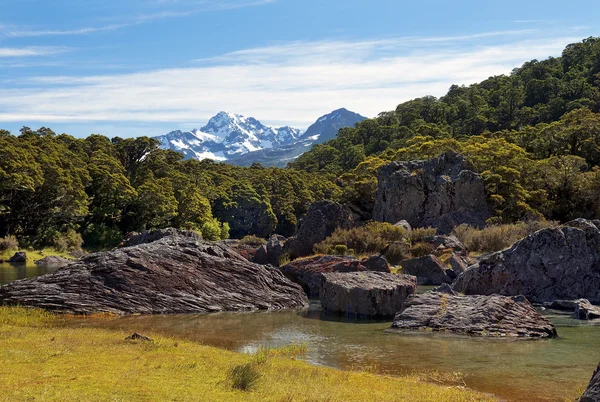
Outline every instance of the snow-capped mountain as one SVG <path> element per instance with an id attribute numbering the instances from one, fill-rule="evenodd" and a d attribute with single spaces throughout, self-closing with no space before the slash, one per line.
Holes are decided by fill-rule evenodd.
<path id="1" fill-rule="evenodd" d="M 174 150 L 183 153 L 186 158 L 205 159 L 211 159 L 236 164 L 250 164 L 254 161 L 270 165 L 284 165 L 310 149 L 314 143 L 321 143 L 335 137 L 339 128 L 351 126 L 366 118 L 345 109 L 339 109 L 318 119 L 306 132 L 287 126 L 277 128 L 264 125 L 255 118 L 227 112 L 220 112 L 209 120 L 205 126 L 188 132 L 177 130 L 155 138 L 161 142 L 161 148 Z"/>

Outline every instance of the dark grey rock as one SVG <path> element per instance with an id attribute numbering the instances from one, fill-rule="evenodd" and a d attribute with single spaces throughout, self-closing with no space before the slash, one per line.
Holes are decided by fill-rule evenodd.
<path id="1" fill-rule="evenodd" d="M 450 258 L 449 262 L 452 270 L 455 273 L 456 277 L 457 277 L 468 269 L 469 263 L 468 257 L 466 257 L 456 253 L 453 253 Z"/>
<path id="2" fill-rule="evenodd" d="M 10 263 L 26 263 L 27 261 L 27 257 L 26 252 L 17 252 L 7 261 Z"/>
<path id="3" fill-rule="evenodd" d="M 450 285 L 446 283 L 445 283 L 432 290 L 432 292 L 447 294 L 455 296 L 459 295 L 458 294 L 458 293 L 454 291 Z"/>
<path id="4" fill-rule="evenodd" d="M 273 235 L 266 244 L 258 248 L 254 257 L 252 261 L 259 264 L 269 264 L 275 266 L 279 266 L 281 257 L 283 255 L 285 242 L 285 237 L 278 235 Z"/>
<path id="5" fill-rule="evenodd" d="M 600 318 L 600 307 L 592 305 L 587 299 L 580 299 L 576 300 L 556 300 L 552 302 L 548 303 L 544 303 L 544 307 L 552 309 L 572 312 L 574 317 L 578 319 L 584 320 L 588 320 Z"/>
<path id="6" fill-rule="evenodd" d="M 267 247 L 266 245 L 261 245 L 261 246 L 257 248 L 251 261 L 254 263 L 260 264 L 261 265 L 265 265 L 269 264 L 269 258 L 268 254 Z"/>
<path id="7" fill-rule="evenodd" d="M 277 269 L 251 263 L 230 249 L 220 244 L 206 242 L 183 235 L 167 236 L 156 241 L 87 256 L 52 273 L 37 278 L 15 281 L 0 288 L 0 304 L 37 307 L 62 313 L 83 314 L 101 313 L 130 314 L 204 313 L 225 311 L 272 310 L 304 307 L 309 303 L 301 287 L 289 281 Z"/>
<path id="8" fill-rule="evenodd" d="M 153 242 L 166 237 L 175 236 L 189 238 L 193 240 L 202 240 L 202 236 L 198 232 L 177 229 L 173 228 L 167 228 L 163 229 L 159 229 L 147 231 L 132 234 L 125 239 L 119 247 L 129 247 Z"/>
<path id="9" fill-rule="evenodd" d="M 460 293 L 488 295 L 492 294 L 511 295 L 523 294 L 533 303 L 542 303 L 562 300 L 587 299 L 594 304 L 600 304 L 600 230 L 590 221 L 579 220 L 557 228 L 543 229 L 517 242 L 510 248 L 484 257 L 460 276 L 454 285 L 454 289 Z"/>
<path id="10" fill-rule="evenodd" d="M 404 274 L 416 276 L 418 280 L 419 285 L 427 285 L 438 286 L 444 283 L 452 283 L 456 276 L 452 270 L 438 259 L 437 256 L 429 255 L 423 257 L 415 258 L 401 262 Z"/>
<path id="11" fill-rule="evenodd" d="M 372 271 L 389 273 L 390 269 L 389 265 L 385 257 L 381 255 L 374 255 L 365 259 L 360 262 L 363 266 L 367 268 L 368 271 Z"/>
<path id="12" fill-rule="evenodd" d="M 64 258 L 55 256 L 48 256 L 38 260 L 34 261 L 35 265 L 46 266 L 61 267 L 71 263 L 75 261 Z"/>
<path id="13" fill-rule="evenodd" d="M 436 292 L 428 292 L 408 299 L 405 304 L 405 309 L 397 314 L 392 325 L 392 330 L 403 331 L 419 331 L 450 332 L 460 334 L 483 337 L 520 337 L 547 338 L 557 336 L 556 330 L 552 323 L 542 316 L 536 310 L 524 297 L 486 296 L 458 296 Z"/>
<path id="14" fill-rule="evenodd" d="M 340 313 L 357 316 L 370 317 L 392 317 L 398 311 L 402 310 L 404 303 L 408 297 L 416 293 L 416 277 L 378 272 L 354 272 L 344 273 L 336 272 L 323 274 L 323 279 L 320 292 L 320 298 L 323 309 L 330 313 Z"/>
<path id="15" fill-rule="evenodd" d="M 376 195 L 373 216 L 373 220 L 394 223 L 404 219 L 413 227 L 433 227 L 438 229 L 438 233 L 447 234 L 455 227 L 461 224 L 468 224 L 475 227 L 483 227 L 490 214 L 485 195 L 484 183 L 480 175 L 476 174 L 473 167 L 462 155 L 454 153 L 446 153 L 435 159 L 403 162 L 393 162 L 378 169 L 378 189 Z"/>
<path id="16" fill-rule="evenodd" d="M 595 371 L 592 377 L 586 390 L 580 399 L 580 402 L 600 402 L 600 364 Z"/>

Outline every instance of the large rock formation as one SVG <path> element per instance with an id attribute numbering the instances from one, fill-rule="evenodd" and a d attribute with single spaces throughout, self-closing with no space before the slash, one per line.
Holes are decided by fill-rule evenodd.
<path id="1" fill-rule="evenodd" d="M 582 396 L 579 401 L 582 402 L 600 402 L 600 364 L 595 371 L 586 390 Z"/>
<path id="2" fill-rule="evenodd" d="M 320 298 L 323 309 L 330 313 L 342 313 L 350 315 L 368 317 L 392 317 L 396 312 L 401 311 L 407 298 L 416 293 L 416 277 L 378 272 L 359 272 L 341 273 L 324 273 L 320 293 Z"/>
<path id="3" fill-rule="evenodd" d="M 486 220 L 490 215 L 485 195 L 483 179 L 474 170 L 473 166 L 461 155 L 454 153 L 446 153 L 435 159 L 403 162 L 393 162 L 378 169 L 379 184 L 373 214 L 373 220 L 394 223 L 405 219 L 412 227 L 436 227 L 439 233 L 446 234 L 451 232 L 453 228 L 461 224 L 467 224 L 477 227 L 484 226 Z"/>
<path id="4" fill-rule="evenodd" d="M 429 285 L 438 286 L 444 283 L 452 283 L 456 277 L 455 272 L 436 257 L 437 256 L 429 255 L 423 257 L 415 258 L 408 260 L 402 261 L 401 264 L 404 274 L 416 276 L 418 281 L 419 285 Z"/>
<path id="5" fill-rule="evenodd" d="M 301 285 L 307 294 L 312 297 L 318 297 L 323 279 L 322 275 L 326 273 L 339 272 L 361 272 L 373 270 L 386 273 L 390 273 L 389 266 L 384 267 L 380 260 L 384 257 L 377 257 L 378 262 L 371 258 L 361 261 L 351 257 L 331 256 L 315 256 L 296 260 L 280 268 L 281 272 L 289 279 Z"/>
<path id="6" fill-rule="evenodd" d="M 460 276 L 454 284 L 454 289 L 460 293 L 488 295 L 494 294 L 507 295 L 524 295 L 531 301 L 537 303 L 551 302 L 555 300 L 571 300 L 584 298 L 595 304 L 600 304 L 600 230 L 591 221 L 577 220 L 560 227 L 541 230 L 519 241 L 508 249 L 484 257 Z"/>
<path id="7" fill-rule="evenodd" d="M 324 200 L 312 204 L 304 217 L 299 221 L 296 235 L 286 242 L 284 252 L 288 252 L 292 259 L 305 256 L 312 254 L 314 245 L 321 242 L 331 235 L 337 228 L 348 229 L 354 226 L 352 214 L 348 209 L 341 205 L 332 201 Z"/>
<path id="8" fill-rule="evenodd" d="M 93 254 L 47 275 L 38 278 L 16 281 L 0 288 L 0 304 L 31 306 L 64 313 L 85 314 L 106 312 L 118 314 L 201 313 L 263 309 L 268 310 L 303 307 L 309 303 L 301 287 L 289 281 L 278 270 L 251 263 L 238 254 L 220 244 L 205 242 L 188 236 L 175 234 L 156 241 L 118 249 L 104 253 Z"/>
<path id="9" fill-rule="evenodd" d="M 266 244 L 260 246 L 256 251 L 252 260 L 252 262 L 264 265 L 269 264 L 275 266 L 279 266 L 281 257 L 283 254 L 285 243 L 285 237 L 275 234 L 270 238 Z"/>
<path id="10" fill-rule="evenodd" d="M 556 329 L 545 317 L 541 316 L 529 302 L 522 296 L 511 297 L 499 296 L 458 296 L 437 292 L 429 292 L 408 299 L 405 304 L 405 309 L 396 315 L 392 325 L 392 330 L 404 331 L 409 330 L 448 332 L 476 336 L 507 337 L 527 337 L 544 338 L 557 336 Z"/>

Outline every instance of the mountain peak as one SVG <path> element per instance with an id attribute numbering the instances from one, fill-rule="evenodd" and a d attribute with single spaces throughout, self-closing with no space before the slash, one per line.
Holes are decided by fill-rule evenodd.
<path id="1" fill-rule="evenodd" d="M 312 139 L 318 143 L 323 143 L 335 138 L 339 130 L 345 127 L 352 127 L 357 123 L 367 119 L 367 118 L 345 108 L 340 108 L 320 117 L 313 125 L 311 125 L 303 135 L 301 139 Z"/>

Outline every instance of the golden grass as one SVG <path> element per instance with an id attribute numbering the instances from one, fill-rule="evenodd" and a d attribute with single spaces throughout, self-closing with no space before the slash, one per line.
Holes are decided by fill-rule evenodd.
<path id="1" fill-rule="evenodd" d="M 60 328 L 53 316 L 34 310 L 0 307 L 0 400 L 9 401 L 29 400 L 90 401 L 104 400 L 127 401 L 201 400 L 206 401 L 460 401 L 494 400 L 488 396 L 460 387 L 426 383 L 417 375 L 399 378 L 379 376 L 363 372 L 349 372 L 313 366 L 294 360 L 293 356 L 306 351 L 304 346 L 294 345 L 279 352 L 263 351 L 263 358 L 223 350 L 194 343 L 149 334 L 154 342 L 125 341 L 126 333 L 106 330 L 77 328 Z M 261 374 L 248 392 L 234 389 L 228 375 L 236 366 L 251 364 Z"/>
<path id="2" fill-rule="evenodd" d="M 24 249 L 13 249 L 5 251 L 0 253 L 0 259 L 7 260 L 11 257 L 18 251 L 25 251 L 27 254 L 27 259 L 28 263 L 32 263 L 45 257 L 50 256 L 55 256 L 73 260 L 75 258 L 67 252 L 60 252 L 55 250 L 51 248 L 46 248 L 42 250 Z"/>

